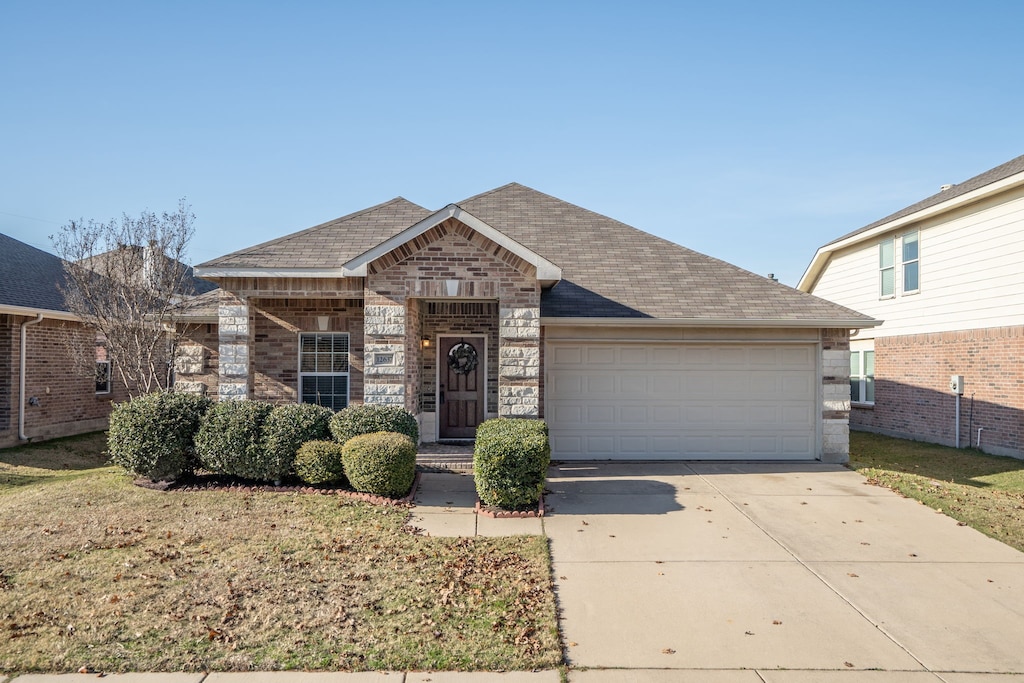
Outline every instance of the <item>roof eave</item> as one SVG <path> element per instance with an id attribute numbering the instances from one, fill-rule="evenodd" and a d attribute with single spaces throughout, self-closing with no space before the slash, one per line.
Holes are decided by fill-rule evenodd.
<path id="1" fill-rule="evenodd" d="M 738 328 L 742 327 L 755 328 L 831 328 L 862 329 L 880 326 L 884 321 L 875 319 L 852 318 L 778 319 L 771 318 L 757 319 L 719 318 L 651 318 L 601 317 L 561 317 L 541 316 L 541 326 L 631 326 L 654 327 L 727 327 Z"/>
<path id="2" fill-rule="evenodd" d="M 0 304 L 0 314 L 6 314 L 24 316 L 36 316 L 40 314 L 45 318 L 80 322 L 81 318 L 75 314 L 65 311 L 32 307 L 27 307 L 12 305 Z"/>
<path id="3" fill-rule="evenodd" d="M 1024 185 L 1024 173 L 1018 173 L 927 208 L 880 225 L 873 228 L 827 244 L 819 248 L 797 285 L 798 290 L 810 293 L 824 269 L 831 255 L 835 252 L 857 244 L 875 239 L 886 233 L 929 218 L 940 215 L 1005 191 Z"/>
<path id="4" fill-rule="evenodd" d="M 315 278 L 332 278 L 353 277 L 344 273 L 344 268 L 271 268 L 249 267 L 197 267 L 193 269 L 196 277 L 207 279 L 233 277 L 264 277 L 268 278 L 275 277 L 287 278 L 292 277 Z"/>

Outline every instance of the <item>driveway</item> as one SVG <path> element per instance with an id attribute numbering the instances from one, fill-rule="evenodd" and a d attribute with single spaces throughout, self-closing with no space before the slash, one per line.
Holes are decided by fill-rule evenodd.
<path id="1" fill-rule="evenodd" d="M 791 683 L 817 681 L 993 681 L 1024 681 L 1024 555 L 914 501 L 865 483 L 862 476 L 841 467 L 821 464 L 647 463 L 572 463 L 551 468 L 544 531 L 551 540 L 555 578 L 568 659 L 573 668 L 570 681 L 738 681 Z M 1018 676 L 991 676 L 984 673 L 1022 673 Z"/>

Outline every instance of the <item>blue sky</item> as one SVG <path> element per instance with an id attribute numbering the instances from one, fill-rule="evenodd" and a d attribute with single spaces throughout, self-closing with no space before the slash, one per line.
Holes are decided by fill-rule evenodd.
<path id="1" fill-rule="evenodd" d="M 794 286 L 818 245 L 1024 153 L 1024 40 L 1024 2 L 771 2 L 292 2 L 45 2 L 5 0 L 0 9 L 0 232 L 51 251 L 49 237 L 71 218 L 109 219 L 126 212 L 172 210 L 184 196 L 198 217 L 190 257 L 196 263 L 400 196 L 433 210 L 514 180 L 732 263 Z"/>

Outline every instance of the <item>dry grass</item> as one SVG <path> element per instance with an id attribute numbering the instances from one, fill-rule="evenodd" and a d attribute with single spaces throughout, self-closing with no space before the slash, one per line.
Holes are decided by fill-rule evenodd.
<path id="1" fill-rule="evenodd" d="M 62 456 L 59 443 L 0 453 L 0 672 L 73 671 L 85 666 L 101 671 L 460 669 L 527 669 L 558 666 L 560 658 L 546 541 L 541 536 L 488 539 L 436 539 L 414 536 L 405 528 L 406 510 L 350 502 L 331 496 L 274 493 L 160 492 L 137 488 L 114 468 L 70 469 L 96 462 L 95 452 L 69 441 Z"/>
<path id="2" fill-rule="evenodd" d="M 1019 550 L 1024 551 L 1024 461 L 1012 458 L 989 456 L 972 449 L 956 449 L 939 445 L 898 439 L 862 432 L 850 432 L 851 466 L 870 480 L 919 501 Z"/>

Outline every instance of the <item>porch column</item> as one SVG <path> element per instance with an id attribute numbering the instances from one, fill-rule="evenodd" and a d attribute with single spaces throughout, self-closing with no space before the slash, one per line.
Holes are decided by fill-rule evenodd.
<path id="1" fill-rule="evenodd" d="M 250 320 L 250 306 L 246 301 L 235 295 L 227 292 L 222 292 L 218 307 L 219 325 L 218 400 L 240 400 L 249 398 L 251 382 L 250 369 L 250 351 L 252 344 L 252 326 Z"/>
<path id="2" fill-rule="evenodd" d="M 821 369 L 822 379 L 822 403 L 821 407 L 822 423 L 822 461 L 828 463 L 845 463 L 849 461 L 850 370 L 849 331 L 844 329 L 824 329 L 822 333 Z"/>
<path id="3" fill-rule="evenodd" d="M 509 307 L 501 306 L 499 316 L 499 362 L 498 411 L 499 417 L 539 417 L 540 353 L 540 307 Z"/>
<path id="4" fill-rule="evenodd" d="M 404 304 L 396 304 L 392 301 L 368 290 L 366 294 L 364 313 L 364 402 L 370 404 L 394 405 L 404 407 L 406 394 L 405 387 L 406 361 L 405 355 L 406 319 L 406 308 Z"/>

